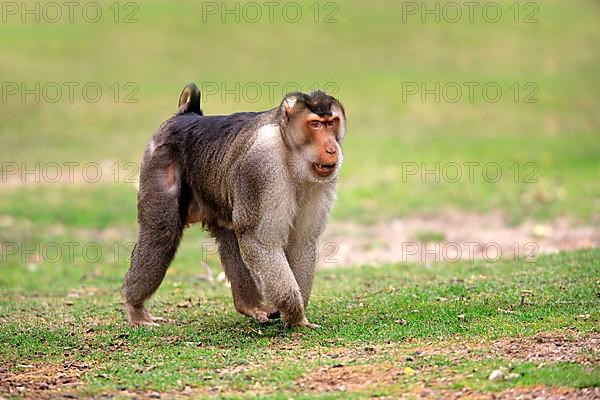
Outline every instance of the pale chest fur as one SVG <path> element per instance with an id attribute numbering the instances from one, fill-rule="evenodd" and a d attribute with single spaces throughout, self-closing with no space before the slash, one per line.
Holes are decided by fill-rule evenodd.
<path id="1" fill-rule="evenodd" d="M 315 184 L 311 183 L 299 186 L 296 192 L 296 211 L 293 218 L 292 227 L 290 234 L 290 239 L 312 240 L 316 241 L 323 231 L 326 225 L 329 212 L 335 196 L 335 182 L 324 184 Z"/>
<path id="2" fill-rule="evenodd" d="M 263 217 L 259 227 L 260 233 L 274 241 L 282 241 L 284 245 L 294 243 L 310 241 L 316 241 L 325 228 L 330 208 L 335 197 L 336 181 L 323 182 L 307 179 L 307 175 L 312 174 L 311 170 L 305 171 L 306 167 L 311 164 L 299 154 L 289 154 L 278 127 L 268 124 L 260 129 L 252 151 L 260 156 L 261 168 L 265 169 L 270 178 L 268 186 L 264 188 L 262 205 Z"/>

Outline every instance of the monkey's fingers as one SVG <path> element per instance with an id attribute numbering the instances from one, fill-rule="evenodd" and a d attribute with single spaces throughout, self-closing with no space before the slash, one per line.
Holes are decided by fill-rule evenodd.
<path id="1" fill-rule="evenodd" d="M 280 313 L 278 309 L 271 305 L 267 304 L 260 307 L 260 310 L 265 312 L 267 315 L 269 320 L 277 319 L 280 318 Z"/>
<path id="2" fill-rule="evenodd" d="M 270 323 L 269 322 L 269 320 L 266 314 L 257 314 L 256 316 L 255 314 L 255 319 L 262 325 Z"/>
<path id="3" fill-rule="evenodd" d="M 269 323 L 269 318 L 267 312 L 259 308 L 256 308 L 253 313 L 253 317 L 261 324 L 265 324 Z"/>

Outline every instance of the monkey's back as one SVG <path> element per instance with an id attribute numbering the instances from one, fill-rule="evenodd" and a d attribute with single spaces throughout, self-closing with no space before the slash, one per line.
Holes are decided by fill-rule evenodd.
<path id="1" fill-rule="evenodd" d="M 205 208 L 210 210 L 209 214 L 219 215 L 218 219 L 227 224 L 231 222 L 233 195 L 231 191 L 236 185 L 240 170 L 244 168 L 244 163 L 248 162 L 249 152 L 256 138 L 256 132 L 271 111 L 264 112 L 246 112 L 229 115 L 203 116 L 191 113 L 175 115 L 164 123 L 154 135 L 153 140 L 157 145 L 167 146 L 173 154 L 180 173 L 182 202 L 197 202 L 200 209 Z M 212 221 L 202 221 L 210 227 Z"/>
<path id="2" fill-rule="evenodd" d="M 166 142 L 176 149 L 183 169 L 188 177 L 193 178 L 200 173 L 197 177 L 203 179 L 214 175 L 220 175 L 220 168 L 214 168 L 220 166 L 230 169 L 233 163 L 240 161 L 240 157 L 248 150 L 254 141 L 256 126 L 260 125 L 260 121 L 265 112 L 244 112 L 230 115 L 202 116 L 191 114 L 176 115 L 165 123 L 167 133 Z"/>

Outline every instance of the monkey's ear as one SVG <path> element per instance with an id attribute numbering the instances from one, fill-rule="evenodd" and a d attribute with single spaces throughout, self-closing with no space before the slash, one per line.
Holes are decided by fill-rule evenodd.
<path id="1" fill-rule="evenodd" d="M 293 94 L 289 95 L 287 95 L 284 99 L 282 103 L 282 110 L 288 118 L 291 114 L 292 114 L 294 107 L 298 101 L 298 99 L 297 95 Z"/>
<path id="2" fill-rule="evenodd" d="M 180 96 L 178 106 L 180 114 L 188 113 L 192 112 L 201 115 L 203 115 L 200 104 L 201 96 L 200 90 L 195 83 L 192 82 L 185 86 Z"/>

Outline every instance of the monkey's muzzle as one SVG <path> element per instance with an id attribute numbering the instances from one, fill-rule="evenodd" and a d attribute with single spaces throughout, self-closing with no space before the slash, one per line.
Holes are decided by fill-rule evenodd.
<path id="1" fill-rule="evenodd" d="M 313 163 L 313 168 L 317 174 L 321 177 L 327 177 L 331 175 L 334 171 L 336 166 L 336 163 L 329 164 Z"/>

